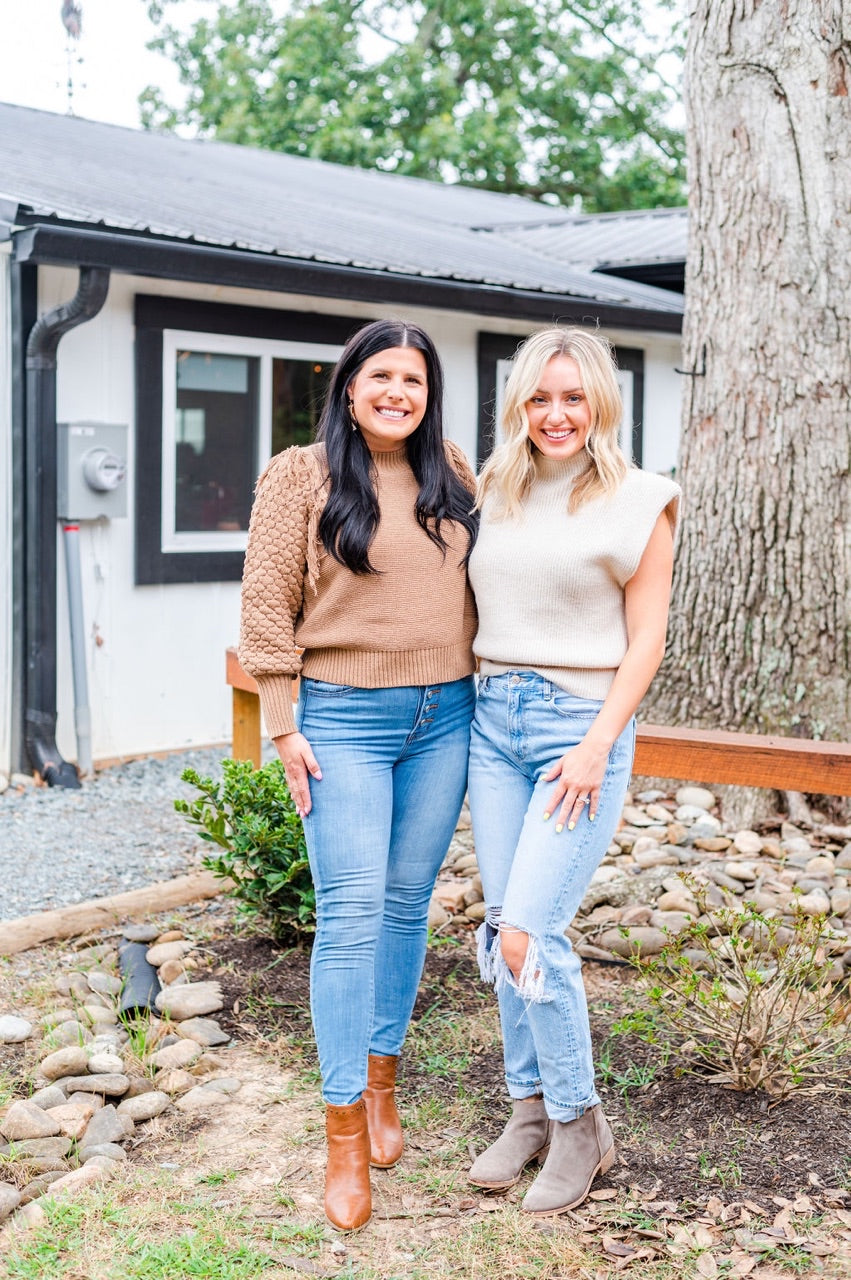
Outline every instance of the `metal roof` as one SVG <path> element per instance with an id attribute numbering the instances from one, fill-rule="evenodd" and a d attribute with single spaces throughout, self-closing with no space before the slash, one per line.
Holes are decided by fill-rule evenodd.
<path id="1" fill-rule="evenodd" d="M 492 228 L 494 238 L 552 258 L 583 270 L 685 262 L 687 242 L 687 210 L 683 208 L 662 208 L 595 215 L 567 215 L 562 211 L 561 217 Z"/>
<path id="2" fill-rule="evenodd" d="M 21 224 L 46 219 L 89 228 L 145 235 L 308 262 L 574 297 L 624 309 L 679 314 L 683 301 L 662 289 L 597 275 L 559 256 L 534 237 L 551 226 L 557 236 L 565 231 L 565 211 L 511 195 L 341 166 L 317 160 L 206 140 L 189 140 L 0 103 L 0 196 L 7 220 Z"/>

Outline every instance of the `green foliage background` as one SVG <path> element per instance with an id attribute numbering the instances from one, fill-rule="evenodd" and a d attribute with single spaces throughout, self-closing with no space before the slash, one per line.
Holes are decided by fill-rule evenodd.
<path id="1" fill-rule="evenodd" d="M 199 135 L 351 165 L 495 189 L 593 211 L 681 204 L 684 197 L 684 142 L 681 129 L 670 122 L 679 92 L 658 70 L 662 53 L 679 52 L 678 0 L 396 0 L 292 0 L 283 8 L 266 0 L 211 4 L 211 14 L 185 30 L 175 24 L 181 0 L 149 0 L 148 10 L 160 33 L 150 46 L 174 60 L 188 94 L 184 107 L 171 106 L 156 87 L 147 88 L 140 99 L 145 127 L 167 129 L 188 125 Z M 650 12 L 670 19 L 662 36 L 651 34 L 646 23 Z"/>

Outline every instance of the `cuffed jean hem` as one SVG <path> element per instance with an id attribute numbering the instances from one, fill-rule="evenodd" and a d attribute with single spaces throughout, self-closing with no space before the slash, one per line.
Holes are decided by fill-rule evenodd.
<path id="1" fill-rule="evenodd" d="M 549 1119 L 564 1123 L 570 1122 L 579 1119 L 589 1110 L 601 1102 L 596 1092 L 586 1104 L 575 1104 L 570 1106 L 564 1105 L 553 1099 L 544 1091 L 544 1103 L 546 1112 Z"/>
<path id="2" fill-rule="evenodd" d="M 514 1100 L 522 1100 L 535 1096 L 543 1096 L 546 1113 L 550 1119 L 562 1122 L 569 1122 L 580 1118 L 584 1113 L 600 1103 L 600 1098 L 595 1091 L 587 1102 L 580 1104 L 565 1104 L 549 1095 L 544 1088 L 540 1080 L 517 1080 L 506 1077 L 506 1085 L 509 1096 Z"/>

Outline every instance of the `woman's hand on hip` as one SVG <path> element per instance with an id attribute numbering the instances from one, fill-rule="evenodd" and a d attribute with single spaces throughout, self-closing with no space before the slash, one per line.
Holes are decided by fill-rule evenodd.
<path id="1" fill-rule="evenodd" d="M 555 830 L 559 832 L 566 826 L 572 831 L 586 807 L 591 821 L 595 819 L 599 803 L 601 788 L 606 769 L 609 751 L 608 747 L 590 743 L 586 740 L 566 752 L 544 777 L 545 781 L 558 780 L 543 816 L 547 820 L 560 804 Z"/>
<path id="2" fill-rule="evenodd" d="M 306 738 L 300 732 L 293 732 L 273 738 L 273 742 L 285 769 L 286 780 L 298 815 L 302 819 L 310 813 L 312 805 L 309 781 L 309 774 L 321 781 L 322 775 L 320 767 Z"/>

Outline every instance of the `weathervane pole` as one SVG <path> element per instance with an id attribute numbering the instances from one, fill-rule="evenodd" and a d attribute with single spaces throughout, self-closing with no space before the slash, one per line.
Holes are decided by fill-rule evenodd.
<path id="1" fill-rule="evenodd" d="M 67 73 L 66 89 L 67 93 L 67 113 L 73 116 L 74 79 L 73 62 L 82 63 L 82 58 L 75 55 L 74 42 L 80 40 L 82 29 L 82 7 L 73 0 L 63 0 L 61 12 L 61 19 L 67 35 L 65 48 Z"/>

